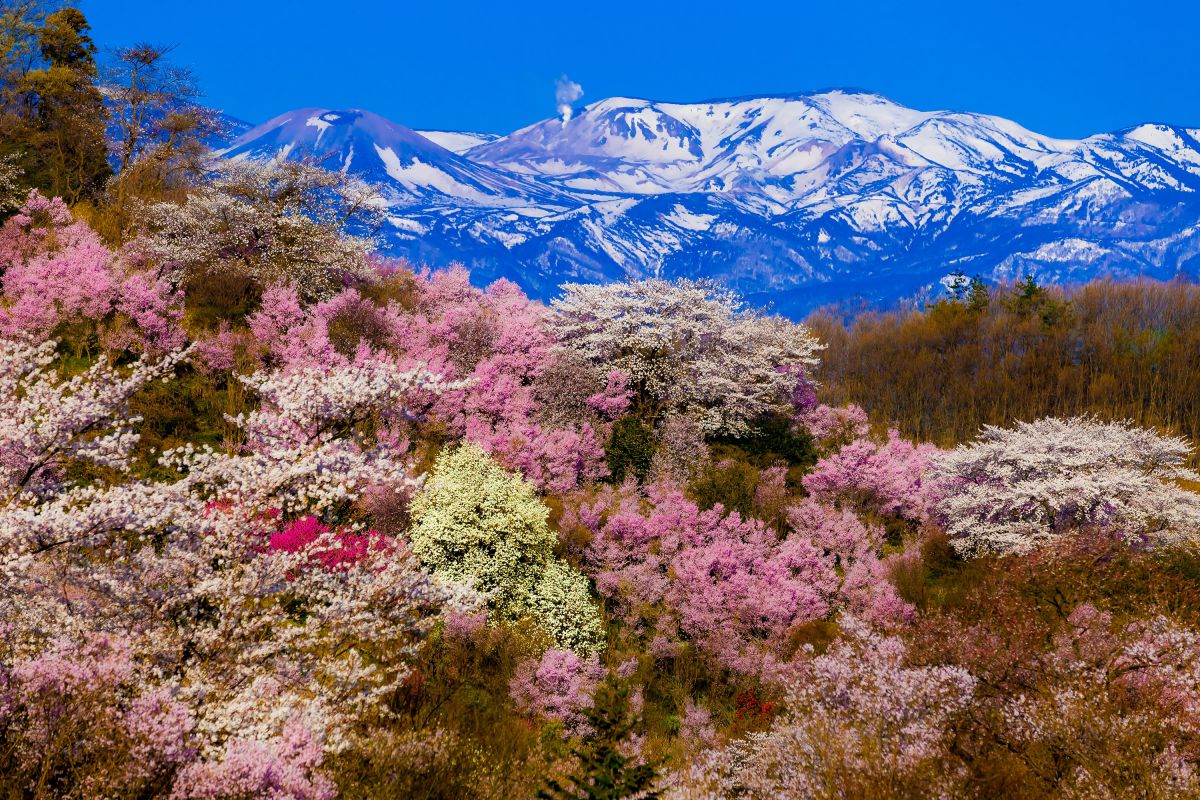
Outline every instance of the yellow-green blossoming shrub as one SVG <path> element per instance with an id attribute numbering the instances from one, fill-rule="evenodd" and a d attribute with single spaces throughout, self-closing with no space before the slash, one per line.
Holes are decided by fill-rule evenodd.
<path id="1" fill-rule="evenodd" d="M 511 620 L 530 617 L 552 635 L 558 645 L 585 654 L 599 651 L 603 646 L 603 633 L 598 611 L 590 596 L 588 578 L 554 555 L 556 537 L 547 524 L 548 509 L 535 494 L 534 486 L 520 476 L 509 474 L 475 444 L 468 443 L 443 451 L 436 460 L 429 480 L 414 500 L 411 510 L 414 522 L 410 536 L 412 550 L 434 575 L 452 581 L 470 584 L 489 595 L 489 604 L 494 616 Z"/>

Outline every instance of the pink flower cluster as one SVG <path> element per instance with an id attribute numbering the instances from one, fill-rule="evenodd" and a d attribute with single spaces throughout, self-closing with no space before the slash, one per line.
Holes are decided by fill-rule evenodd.
<path id="1" fill-rule="evenodd" d="M 389 359 L 404 367 L 422 365 L 447 379 L 464 383 L 429 399 L 431 417 L 445 426 L 447 434 L 477 443 L 507 467 L 520 472 L 541 489 L 561 493 L 607 475 L 603 450 L 608 421 L 625 411 L 630 395 L 621 372 L 598 377 L 601 386 L 585 398 L 592 417 L 548 425 L 538 393 L 539 378 L 556 357 L 554 340 L 546 325 L 546 308 L 528 299 L 515 284 L 501 280 L 484 291 L 471 286 L 465 269 L 455 268 L 415 275 L 414 302 L 375 304 L 352 287 L 324 302 L 305 308 L 294 289 L 278 286 L 265 291 L 261 307 L 246 320 L 264 361 L 288 368 L 361 363 L 369 359 Z M 200 343 L 200 353 L 212 370 L 229 367 L 246 343 L 226 330 L 220 330 Z"/>
<path id="2" fill-rule="evenodd" d="M 161 353 L 178 347 L 186 340 L 181 325 L 183 300 L 166 281 L 146 272 L 133 270 L 114 255 L 86 223 L 74 219 L 59 198 L 48 200 L 33 189 L 23 208 L 0 228 L 0 273 L 3 277 L 4 302 L 0 306 L 0 335 L 46 337 L 62 322 L 82 319 L 102 324 L 102 342 L 111 349 L 147 350 Z"/>
<path id="3" fill-rule="evenodd" d="M 937 487 L 928 475 L 931 459 L 939 450 L 931 444 L 915 444 L 904 439 L 894 430 L 889 432 L 887 441 L 881 444 L 867 438 L 858 438 L 819 461 L 810 474 L 804 477 L 803 484 L 811 496 L 823 502 L 868 510 L 885 515 L 893 515 L 919 523 L 929 521 L 938 497 Z"/>
<path id="4" fill-rule="evenodd" d="M 591 698 L 604 673 L 595 656 L 585 659 L 570 650 L 550 649 L 538 660 L 528 660 L 518 666 L 510 683 L 510 694 L 517 708 L 525 713 L 534 714 L 563 722 L 565 733 L 571 735 L 586 734 L 586 717 L 580 712 L 591 704 Z"/>
<path id="5" fill-rule="evenodd" d="M 43 769 L 61 768 L 80 758 L 94 760 L 95 774 L 84 780 L 84 786 L 99 797 L 118 787 L 131 789 L 171 775 L 177 767 L 193 762 L 198 753 L 188 744 L 194 723 L 191 711 L 166 689 L 150 687 L 136 669 L 128 641 L 94 632 L 77 641 L 59 640 L 35 658 L 18 659 L 8 667 L 0 661 L 0 737 L 14 749 L 16 769 L 33 773 Z"/>
<path id="6" fill-rule="evenodd" d="M 632 485 L 601 492 L 596 499 L 569 510 L 563 524 L 580 526 L 592 534 L 583 561 L 595 580 L 598 592 L 610 602 L 614 612 L 648 639 L 650 650 L 660 657 L 672 656 L 686 640 L 727 668 L 772 679 L 787 656 L 788 634 L 798 626 L 827 616 L 839 607 L 848 607 L 884 624 L 897 624 L 911 618 L 912 608 L 900 599 L 885 578 L 877 555 L 882 532 L 863 525 L 853 513 L 810 501 L 789 510 L 790 532 L 784 537 L 760 521 L 725 513 L 719 505 L 703 512 L 674 487 L 658 483 L 639 493 Z"/>
<path id="7" fill-rule="evenodd" d="M 227 743 L 219 760 L 193 763 L 182 769 L 176 781 L 170 800 L 224 800 L 228 798 L 270 798 L 274 800 L 332 800 L 336 793 L 333 783 L 319 772 L 324 754 L 322 742 L 304 725 L 295 719 L 286 725 L 278 742 L 235 739 Z"/>

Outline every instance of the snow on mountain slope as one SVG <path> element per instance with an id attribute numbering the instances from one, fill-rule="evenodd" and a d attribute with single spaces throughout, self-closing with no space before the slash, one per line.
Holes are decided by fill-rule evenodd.
<path id="1" fill-rule="evenodd" d="M 417 133 L 427 139 L 451 151 L 460 155 L 472 148 L 499 139 L 500 135 L 487 133 L 428 130 L 418 130 Z"/>
<path id="2" fill-rule="evenodd" d="M 612 97 L 586 106 L 567 122 L 551 118 L 505 136 L 414 131 L 366 112 L 307 109 L 288 113 L 243 135 L 221 153 L 229 158 L 318 157 L 380 184 L 391 203 L 388 243 L 392 251 L 433 265 L 462 260 L 480 282 L 509 277 L 539 297 L 551 297 L 565 280 L 599 281 L 653 275 L 717 279 L 786 313 L 800 314 L 823 302 L 859 297 L 884 302 L 937 289 L 944 274 L 957 269 L 1002 281 L 1030 272 L 1050 280 L 1081 280 L 1100 275 L 1194 276 L 1200 269 L 1200 131 L 1154 123 L 1074 141 L 1043 136 L 1000 117 L 949 111 L 917 111 L 865 91 L 835 90 L 817 93 L 683 103 Z"/>
<path id="3" fill-rule="evenodd" d="M 311 108 L 287 112 L 243 134 L 217 154 L 228 159 L 310 158 L 330 169 L 348 170 L 382 186 L 389 201 L 395 206 L 422 205 L 446 201 L 493 207 L 534 204 L 571 204 L 571 200 L 554 190 L 464 158 L 408 128 L 363 110 L 334 110 Z"/>

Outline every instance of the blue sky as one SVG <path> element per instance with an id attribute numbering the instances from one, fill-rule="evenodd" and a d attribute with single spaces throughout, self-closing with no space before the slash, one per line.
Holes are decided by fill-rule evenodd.
<path id="1" fill-rule="evenodd" d="M 1200 126 L 1200 3 L 1171 0 L 1115 4 L 1106 0 L 842 2 L 766 2 L 683 0 L 672 2 L 512 2 L 365 0 L 259 2 L 255 0 L 80 0 L 102 47 L 144 41 L 174 43 L 176 60 L 195 68 L 211 105 L 254 123 L 302 105 L 367 108 L 411 127 L 508 132 L 554 114 L 554 82 L 564 72 L 584 87 L 584 103 L 612 95 L 684 100 L 848 86 L 874 90 L 915 108 L 970 110 L 1007 116 L 1034 130 L 1056 136 L 1079 136 L 1148 121 Z"/>

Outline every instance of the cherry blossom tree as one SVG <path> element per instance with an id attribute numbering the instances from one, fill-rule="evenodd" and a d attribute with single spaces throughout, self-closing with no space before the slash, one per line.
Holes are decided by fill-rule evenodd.
<path id="1" fill-rule="evenodd" d="M 840 504 L 885 515 L 894 515 L 919 523 L 929 520 L 938 495 L 938 487 L 930 472 L 930 461 L 939 450 L 931 444 L 915 444 L 904 439 L 893 429 L 885 442 L 879 443 L 865 437 L 850 442 L 821 459 L 802 481 L 807 493 L 823 502 Z"/>
<path id="2" fill-rule="evenodd" d="M 185 354 L 179 351 L 159 360 L 141 360 L 128 370 L 117 370 L 102 358 L 85 372 L 61 382 L 53 369 L 56 359 L 56 343 L 52 341 L 37 345 L 25 341 L 0 338 L 0 463 L 0 508 L 6 508 L 26 497 L 50 497 L 61 488 L 61 471 L 70 461 L 83 459 L 106 468 L 128 470 L 132 449 L 138 438 L 132 429 L 138 418 L 129 415 L 128 404 L 131 397 L 151 382 L 169 375 Z"/>
<path id="3" fill-rule="evenodd" d="M 189 708 L 174 698 L 170 689 L 154 688 L 133 658 L 130 643 L 106 634 L 88 634 L 78 641 L 59 639 L 37 656 L 12 658 L 0 644 L 0 769 L 7 786 L 40 787 L 34 794 L 59 797 L 99 797 L 148 794 L 170 783 L 177 769 L 193 762 L 197 754 L 189 739 L 194 722 Z"/>
<path id="4" fill-rule="evenodd" d="M 1086 529 L 1105 529 L 1138 541 L 1157 543 L 1194 539 L 1200 531 L 1200 496 L 1179 487 L 1176 480 L 1200 481 L 1200 475 L 1185 466 L 1193 447 L 1187 440 L 1136 427 L 1127 422 L 1103 422 L 1090 418 L 1045 418 L 1032 423 L 1022 422 L 1010 429 L 986 426 L 977 442 L 961 446 L 935 459 L 933 472 L 947 484 L 937 510 L 960 553 L 967 555 L 1021 552 Z"/>
<path id="5" fill-rule="evenodd" d="M 789 510 L 789 534 L 784 537 L 760 521 L 726 513 L 719 505 L 704 512 L 672 486 L 652 485 L 639 492 L 632 484 L 600 492 L 595 500 L 582 502 L 564 517 L 564 528 L 579 527 L 591 534 L 583 562 L 612 611 L 659 658 L 674 657 L 689 643 L 721 667 L 777 682 L 786 672 L 788 634 L 798 626 L 827 617 L 840 608 L 849 608 L 883 625 L 903 624 L 914 613 L 885 579 L 878 557 L 883 531 L 865 526 L 852 514 L 810 501 Z"/>
<path id="6" fill-rule="evenodd" d="M 804 372 L 816 366 L 820 345 L 804 326 L 748 311 L 734 294 L 700 282 L 652 280 L 602 285 L 565 284 L 562 297 L 553 303 L 553 327 L 562 342 L 596 365 L 628 373 L 642 412 L 652 420 L 673 412 L 691 415 L 706 432 L 741 433 L 760 415 L 773 410 L 790 411 L 796 386 Z"/>
<path id="7" fill-rule="evenodd" d="M 346 231 L 348 225 L 370 226 L 378 215 L 376 192 L 354 176 L 301 162 L 273 160 L 223 163 L 209 182 L 192 192 L 183 204 L 160 202 L 139 205 L 135 214 L 140 234 L 132 246 L 136 253 L 152 261 L 177 284 L 200 278 L 209 270 L 234 272 L 252 279 L 262 286 L 286 282 L 308 299 L 327 298 L 343 285 L 344 277 L 363 278 L 369 276 L 372 239 Z"/>
<path id="8" fill-rule="evenodd" d="M 567 735 L 586 735 L 586 718 L 581 711 L 590 706 L 593 693 L 604 676 L 604 671 L 595 656 L 582 658 L 572 651 L 551 648 L 539 659 L 531 659 L 519 664 L 510 683 L 510 695 L 518 709 L 526 713 L 539 715 L 562 722 Z"/>

